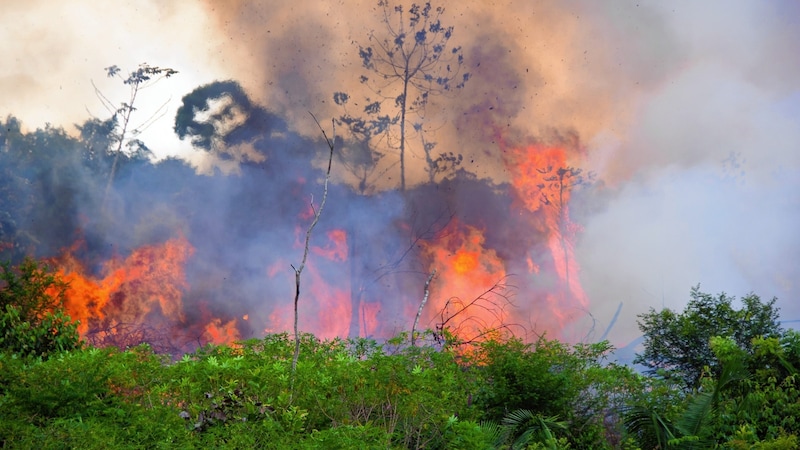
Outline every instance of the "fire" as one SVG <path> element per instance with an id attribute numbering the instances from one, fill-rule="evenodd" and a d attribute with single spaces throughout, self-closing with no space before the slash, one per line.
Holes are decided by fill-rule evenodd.
<path id="1" fill-rule="evenodd" d="M 301 275 L 300 286 L 300 298 L 298 304 L 299 322 L 298 326 L 301 331 L 312 332 L 319 338 L 330 339 L 348 335 L 349 321 L 352 311 L 348 265 L 341 265 L 348 259 L 348 244 L 346 231 L 341 229 L 333 229 L 319 236 L 313 235 L 309 246 L 309 257 Z M 273 309 L 268 317 L 269 323 L 264 331 L 270 333 L 289 331 L 293 329 L 293 307 L 294 289 L 290 297 L 287 297 L 286 303 Z M 299 250 L 298 257 L 302 256 L 305 243 L 305 230 L 298 226 L 295 230 L 295 238 L 294 247 Z M 279 261 L 267 267 L 267 273 L 270 278 L 282 276 L 281 267 L 291 267 L 286 261 Z M 292 272 L 285 282 L 293 285 L 294 274 Z"/>
<path id="2" fill-rule="evenodd" d="M 467 275 L 477 268 L 479 264 L 478 258 L 479 256 L 478 252 L 474 252 L 459 250 L 454 256 L 452 264 L 454 271 L 459 275 Z"/>
<path id="3" fill-rule="evenodd" d="M 231 320 L 224 323 L 218 318 L 214 318 L 205 326 L 205 332 L 209 342 L 216 345 L 229 344 L 239 339 L 240 338 L 238 330 L 236 326 L 236 320 Z"/>
<path id="4" fill-rule="evenodd" d="M 565 149 L 558 147 L 550 147 L 538 145 L 532 145 L 522 149 L 506 150 L 504 154 L 505 163 L 512 177 L 512 184 L 528 211 L 535 212 L 541 209 L 556 209 L 566 205 L 569 200 L 570 190 L 568 185 L 563 182 L 559 185 L 559 179 L 563 180 L 566 173 L 559 177 L 560 172 L 568 167 Z"/>
<path id="5" fill-rule="evenodd" d="M 312 247 L 313 252 L 326 258 L 333 261 L 345 261 L 347 258 L 347 236 L 345 231 L 340 229 L 335 229 L 326 233 L 328 240 L 324 246 L 320 247 Z"/>
<path id="6" fill-rule="evenodd" d="M 505 309 L 508 301 L 499 285 L 506 277 L 505 265 L 495 250 L 485 247 L 485 238 L 482 230 L 468 225 L 461 225 L 457 220 L 453 220 L 448 227 L 432 240 L 422 243 L 421 247 L 423 260 L 427 261 L 430 270 L 437 270 L 437 276 L 431 285 L 429 301 L 426 307 L 428 324 L 444 325 L 462 339 L 471 340 L 491 329 L 497 328 L 506 324 L 507 314 Z"/>
<path id="7" fill-rule="evenodd" d="M 370 273 L 379 260 L 371 252 L 372 241 L 359 248 L 358 229 L 316 229 L 308 246 L 309 256 L 302 274 L 299 313 L 300 329 L 324 339 L 351 335 L 384 336 L 411 325 L 423 296 L 419 291 L 409 291 L 408 272 L 420 269 L 425 276 L 436 270 L 418 329 L 443 326 L 463 340 L 472 340 L 489 331 L 516 324 L 544 324 L 547 332 L 559 332 L 587 309 L 588 301 L 580 283 L 580 268 L 574 254 L 575 239 L 581 228 L 570 219 L 570 203 L 574 186 L 580 182 L 580 171 L 570 168 L 566 150 L 556 146 L 532 145 L 510 149 L 501 144 L 513 191 L 514 204 L 490 209 L 477 205 L 472 221 L 457 217 L 433 237 L 413 242 L 420 258 L 404 265 Z M 228 344 L 240 338 L 239 331 L 257 327 L 268 332 L 290 331 L 293 327 L 294 274 L 291 268 L 303 255 L 307 229 L 298 224 L 293 240 L 296 257 L 264 262 L 260 275 L 281 288 L 269 291 L 271 296 L 285 301 L 273 303 L 268 311 L 238 311 L 232 316 L 221 316 L 195 298 L 202 289 L 191 290 L 194 301 L 190 308 L 183 300 L 188 288 L 184 267 L 195 251 L 184 235 L 133 250 L 128 256 L 111 258 L 96 270 L 87 270 L 70 250 L 56 261 L 61 276 L 69 283 L 66 302 L 68 313 L 80 322 L 80 335 L 101 343 L 131 342 L 133 330 L 141 340 L 151 339 L 154 332 L 171 342 L 191 335 L 194 342 Z M 510 276 L 524 298 L 523 310 L 511 304 L 505 284 Z M 493 228 L 507 213 L 512 230 Z M 411 233 L 411 225 L 398 220 L 395 231 Z M 303 221 L 314 215 L 311 206 L 296 217 Z M 365 285 L 381 277 L 380 284 Z M 527 239 L 514 239 L 529 232 Z"/>
<path id="8" fill-rule="evenodd" d="M 185 237 L 179 236 L 163 243 L 140 247 L 125 258 L 112 258 L 103 265 L 100 276 L 90 275 L 74 255 L 75 247 L 56 260 L 59 275 L 68 283 L 65 306 L 71 317 L 80 321 L 79 330 L 81 336 L 102 344 L 134 344 L 155 339 L 170 340 L 175 338 L 186 319 L 184 311 L 183 294 L 187 287 L 184 271 L 184 265 L 194 250 Z M 234 321 L 224 323 L 219 319 L 211 319 L 205 328 L 205 340 L 217 343 L 231 342 L 239 336 Z"/>
<path id="9" fill-rule="evenodd" d="M 562 329 L 578 312 L 586 311 L 588 300 L 579 280 L 579 267 L 574 255 L 575 237 L 580 230 L 579 226 L 571 221 L 569 213 L 569 204 L 572 188 L 581 182 L 580 170 L 568 166 L 567 154 L 564 148 L 553 146 L 531 145 L 524 148 L 505 150 L 504 155 L 506 166 L 511 176 L 512 182 L 521 202 L 528 211 L 539 214 L 543 221 L 543 229 L 547 230 L 547 246 L 552 257 L 552 267 L 560 281 L 560 292 L 551 292 L 546 295 L 551 314 L 557 319 Z M 540 266 L 529 259 L 528 264 L 532 272 L 539 272 Z"/>

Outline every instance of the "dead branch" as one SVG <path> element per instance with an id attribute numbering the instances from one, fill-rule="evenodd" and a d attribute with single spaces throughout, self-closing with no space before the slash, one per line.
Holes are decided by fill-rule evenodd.
<path id="1" fill-rule="evenodd" d="M 334 140 L 330 139 L 314 115 L 310 113 L 312 117 L 320 129 L 330 150 L 329 154 L 328 163 L 323 190 L 323 195 L 318 209 L 314 208 L 312 196 L 311 207 L 314 213 L 313 220 L 306 231 L 304 246 L 304 251 L 302 261 L 298 267 L 292 266 L 295 272 L 294 322 L 294 327 L 295 347 L 291 367 L 291 391 L 293 392 L 296 369 L 299 356 L 300 342 L 298 327 L 298 306 L 300 293 L 301 275 L 305 267 L 308 257 L 311 234 L 318 222 L 323 211 L 327 198 L 332 162 L 334 151 Z M 333 131 L 335 140 L 335 122 L 333 122 Z"/>
<path id="2" fill-rule="evenodd" d="M 517 324 L 510 324 L 505 322 L 505 309 L 514 306 L 511 298 L 512 293 L 507 292 L 514 287 L 505 283 L 505 277 L 468 302 L 457 297 L 449 298 L 440 311 L 440 321 L 436 325 L 434 337 L 438 343 L 448 345 L 469 345 L 481 341 L 484 337 L 494 335 L 502 331 L 512 335 L 516 335 L 513 330 L 517 328 L 524 330 L 524 326 Z M 471 314 L 476 310 L 485 310 L 492 321 L 483 320 L 479 314 Z M 458 342 L 446 342 L 446 332 L 454 336 L 458 336 Z M 467 328 L 472 328 L 474 336 L 466 336 Z"/>
<path id="3" fill-rule="evenodd" d="M 420 317 L 425 305 L 428 300 L 430 291 L 429 288 L 430 284 L 436 273 L 436 270 L 434 269 L 429 276 L 426 281 L 424 285 L 424 294 L 411 329 L 411 347 L 415 346 L 415 333 Z"/>

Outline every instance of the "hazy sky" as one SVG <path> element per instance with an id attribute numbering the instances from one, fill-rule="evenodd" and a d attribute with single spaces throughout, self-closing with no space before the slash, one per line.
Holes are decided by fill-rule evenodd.
<path id="1" fill-rule="evenodd" d="M 453 148 L 472 162 L 465 168 L 481 175 L 504 176 L 491 147 L 482 144 L 498 125 L 535 139 L 558 132 L 576 132 L 587 151 L 575 164 L 595 172 L 606 188 L 588 204 L 574 206 L 573 214 L 586 226 L 577 248 L 583 282 L 600 329 L 607 325 L 620 302 L 624 303 L 617 333 L 621 342 L 635 335 L 634 316 L 650 307 L 682 307 L 692 286 L 699 283 L 705 291 L 740 296 L 753 291 L 765 297 L 779 296 L 785 319 L 800 319 L 800 30 L 800 3 L 793 1 L 483 1 L 448 1 L 443 21 L 456 27 L 453 43 L 462 46 L 468 69 L 474 76 L 463 94 L 448 101 L 438 118 L 442 125 L 436 136 L 442 150 Z M 180 74 L 147 90 L 140 99 L 141 120 L 169 98 L 167 113 L 141 137 L 160 155 L 187 154 L 192 148 L 171 135 L 174 115 L 182 96 L 201 84 L 222 78 L 239 80 L 258 101 L 286 116 L 294 128 L 303 133 L 315 132 L 308 110 L 325 119 L 340 112 L 331 101 L 333 91 L 357 91 L 354 41 L 365 43 L 368 31 L 377 28 L 375 2 L 351 1 L 89 1 L 1 0 L 0 37 L 6 44 L 0 71 L 0 115 L 15 114 L 30 129 L 49 123 L 69 128 L 91 116 L 109 117 L 95 95 L 92 80 L 108 98 L 121 103 L 127 92 L 118 80 L 107 80 L 103 68 L 115 64 L 127 72 L 142 62 L 177 69 Z M 411 154 L 413 180 L 415 155 Z"/>

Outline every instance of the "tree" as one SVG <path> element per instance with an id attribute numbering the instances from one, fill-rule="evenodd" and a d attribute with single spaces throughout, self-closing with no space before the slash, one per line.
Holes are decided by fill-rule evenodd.
<path id="1" fill-rule="evenodd" d="M 289 128 L 283 119 L 252 101 L 248 95 L 238 82 L 230 80 L 213 82 L 199 87 L 183 97 L 182 104 L 176 114 L 174 130 L 181 140 L 189 136 L 193 145 L 206 151 L 212 151 L 223 159 L 234 159 L 235 155 L 228 153 L 230 147 L 254 141 L 256 147 L 264 147 L 259 143 L 268 139 L 274 134 L 285 134 Z"/>
<path id="2" fill-rule="evenodd" d="M 126 144 L 137 151 L 147 151 L 142 142 L 137 139 L 128 138 L 129 133 L 135 137 L 155 120 L 165 105 L 160 108 L 144 122 L 137 127 L 132 127 L 131 120 L 133 113 L 136 109 L 135 105 L 139 92 L 164 78 L 168 78 L 179 72 L 173 69 L 156 67 L 143 63 L 135 70 L 129 73 L 125 78 L 120 74 L 121 70 L 118 66 L 114 65 L 105 68 L 108 78 L 118 77 L 124 84 L 129 86 L 129 98 L 127 102 L 122 102 L 118 108 L 95 87 L 97 95 L 106 108 L 113 112 L 112 119 L 120 129 L 113 137 L 112 144 L 117 146 L 113 150 L 114 157 L 109 175 L 104 197 L 107 198 L 123 148 Z"/>
<path id="3" fill-rule="evenodd" d="M 568 203 L 570 194 L 573 188 L 591 183 L 594 178 L 594 173 L 589 173 L 585 178 L 582 169 L 571 167 L 561 167 L 556 169 L 551 166 L 537 170 L 542 176 L 541 193 L 540 201 L 543 206 L 554 208 L 557 213 L 557 230 L 564 263 L 564 281 L 567 291 L 570 286 L 569 255 L 569 245 L 572 241 L 576 230 L 569 217 Z"/>
<path id="4" fill-rule="evenodd" d="M 372 92 L 359 100 L 354 100 L 347 92 L 334 92 L 333 101 L 343 108 L 344 113 L 336 119 L 336 124 L 347 130 L 337 152 L 338 163 L 355 177 L 354 190 L 362 196 L 374 194 L 376 180 L 387 179 L 386 174 L 400 164 L 400 191 L 406 191 L 406 151 L 409 146 L 411 130 L 419 136 L 428 168 L 429 180 L 433 181 L 436 175 L 451 171 L 460 164 L 463 158 L 450 152 L 437 157 L 432 153 L 436 143 L 426 139 L 424 134 L 432 128 L 426 123 L 426 109 L 432 97 L 456 92 L 463 87 L 471 75 L 460 72 L 464 61 L 461 48 L 448 45 L 453 33 L 453 26 L 446 27 L 440 22 L 445 8 L 432 6 L 430 2 L 419 5 L 414 3 L 408 8 L 382 0 L 377 3 L 381 25 L 381 31 L 369 33 L 368 44 L 358 46 L 363 72 L 359 81 Z M 412 227 L 409 247 L 391 250 L 385 259 L 389 262 L 377 268 L 359 267 L 353 265 L 351 276 L 353 315 L 351 319 L 350 336 L 357 336 L 359 328 L 358 316 L 364 295 L 369 286 L 395 271 L 426 231 L 419 233 Z M 355 223 L 348 227 L 348 260 L 357 261 L 356 256 L 371 250 L 359 245 L 358 235 L 364 233 L 362 223 Z M 388 162 L 385 155 L 394 150 L 399 150 L 399 161 Z M 438 224 L 428 223 L 421 227 L 429 231 Z M 353 106 L 359 109 L 350 111 Z"/>
<path id="5" fill-rule="evenodd" d="M 721 430 L 720 421 L 720 407 L 727 399 L 728 392 L 734 390 L 738 382 L 749 377 L 746 367 L 747 354 L 735 344 L 731 338 L 711 337 L 709 345 L 719 368 L 719 376 L 712 378 L 705 377 L 701 380 L 702 388 L 690 397 L 682 412 L 672 420 L 663 416 L 654 409 L 636 405 L 626 412 L 625 425 L 629 433 L 638 441 L 642 448 L 666 448 L 697 449 L 714 448 L 718 436 L 728 434 Z"/>
<path id="6" fill-rule="evenodd" d="M 635 356 L 634 363 L 645 365 L 647 373 L 680 379 L 688 391 L 699 387 L 705 368 L 709 367 L 717 377 L 722 373 L 710 345 L 711 338 L 718 336 L 732 339 L 741 348 L 750 354 L 753 354 L 753 339 L 779 337 L 784 333 L 778 322 L 779 309 L 775 306 L 776 298 L 764 303 L 757 295 L 751 294 L 741 299 L 742 308 L 737 310 L 732 306 L 735 298 L 722 293 L 716 296 L 700 292 L 699 285 L 691 289 L 691 299 L 682 314 L 666 308 L 658 312 L 651 308 L 649 312 L 639 315 L 638 325 L 644 336 L 644 352 Z"/>
<path id="7" fill-rule="evenodd" d="M 94 176 L 97 161 L 90 163 L 91 158 L 87 141 L 74 137 L 62 128 L 48 124 L 33 131 L 23 132 L 21 122 L 10 115 L 5 122 L 0 121 L 0 197 L 0 260 L 9 260 L 15 264 L 21 262 L 26 255 L 52 254 L 55 250 L 69 246 L 73 241 L 75 230 L 80 228 L 86 231 L 84 218 L 90 216 L 95 202 L 102 198 L 102 183 L 106 180 Z"/>
<path id="8" fill-rule="evenodd" d="M 459 73 L 464 61 L 461 47 L 449 47 L 448 43 L 453 33 L 453 27 L 443 27 L 440 18 L 445 11 L 443 7 L 433 8 L 430 2 L 420 5 L 414 3 L 406 11 L 402 5 L 391 6 L 389 0 L 381 0 L 377 3 L 383 14 L 381 21 L 385 27 L 385 34 L 381 36 L 371 33 L 368 46 L 359 46 L 359 54 L 363 68 L 376 76 L 361 75 L 360 82 L 370 87 L 376 97 L 367 97 L 361 116 L 353 116 L 346 112 L 339 119 L 339 123 L 349 128 L 359 142 L 371 144 L 373 139 L 384 136 L 388 147 L 396 145 L 399 151 L 400 177 L 400 188 L 403 192 L 406 186 L 405 161 L 408 125 L 411 115 L 415 115 L 421 121 L 413 124 L 415 130 L 421 133 L 427 105 L 432 96 L 462 89 L 470 77 L 469 73 Z M 333 97 L 336 104 L 345 107 L 351 97 L 346 93 L 337 91 Z M 432 164 L 429 145 L 423 140 L 427 161 Z M 392 136 L 391 131 L 396 125 L 400 128 L 396 136 Z M 387 100 L 391 112 L 385 113 Z"/>

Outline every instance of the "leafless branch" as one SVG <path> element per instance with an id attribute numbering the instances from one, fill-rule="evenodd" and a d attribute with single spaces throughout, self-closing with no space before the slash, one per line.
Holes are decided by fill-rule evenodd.
<path id="1" fill-rule="evenodd" d="M 440 311 L 440 320 L 436 327 L 435 339 L 446 345 L 469 345 L 481 341 L 487 336 L 495 335 L 504 332 L 515 336 L 514 329 L 525 330 L 523 325 L 505 323 L 505 311 L 509 306 L 513 306 L 509 290 L 515 287 L 505 283 L 505 277 L 468 302 L 457 297 L 449 298 Z M 458 338 L 457 342 L 446 342 L 446 333 Z M 483 315 L 475 314 L 476 309 L 488 313 Z M 470 328 L 474 334 L 469 336 Z M 488 316 L 489 319 L 482 318 Z"/>
<path id="2" fill-rule="evenodd" d="M 300 265 L 297 267 L 292 266 L 295 272 L 294 322 L 294 330 L 295 346 L 291 369 L 291 388 L 292 394 L 294 389 L 294 382 L 300 347 L 300 341 L 298 327 L 298 306 L 300 293 L 301 275 L 305 267 L 308 258 L 311 233 L 319 221 L 327 199 L 329 181 L 330 179 L 332 162 L 334 151 L 335 127 L 335 121 L 333 121 L 333 127 L 334 139 L 329 138 L 316 117 L 311 112 L 310 114 L 320 129 L 325 140 L 329 148 L 328 164 L 323 189 L 323 195 L 318 209 L 314 209 L 312 196 L 312 209 L 314 212 L 313 220 L 306 231 L 303 256 Z"/>

